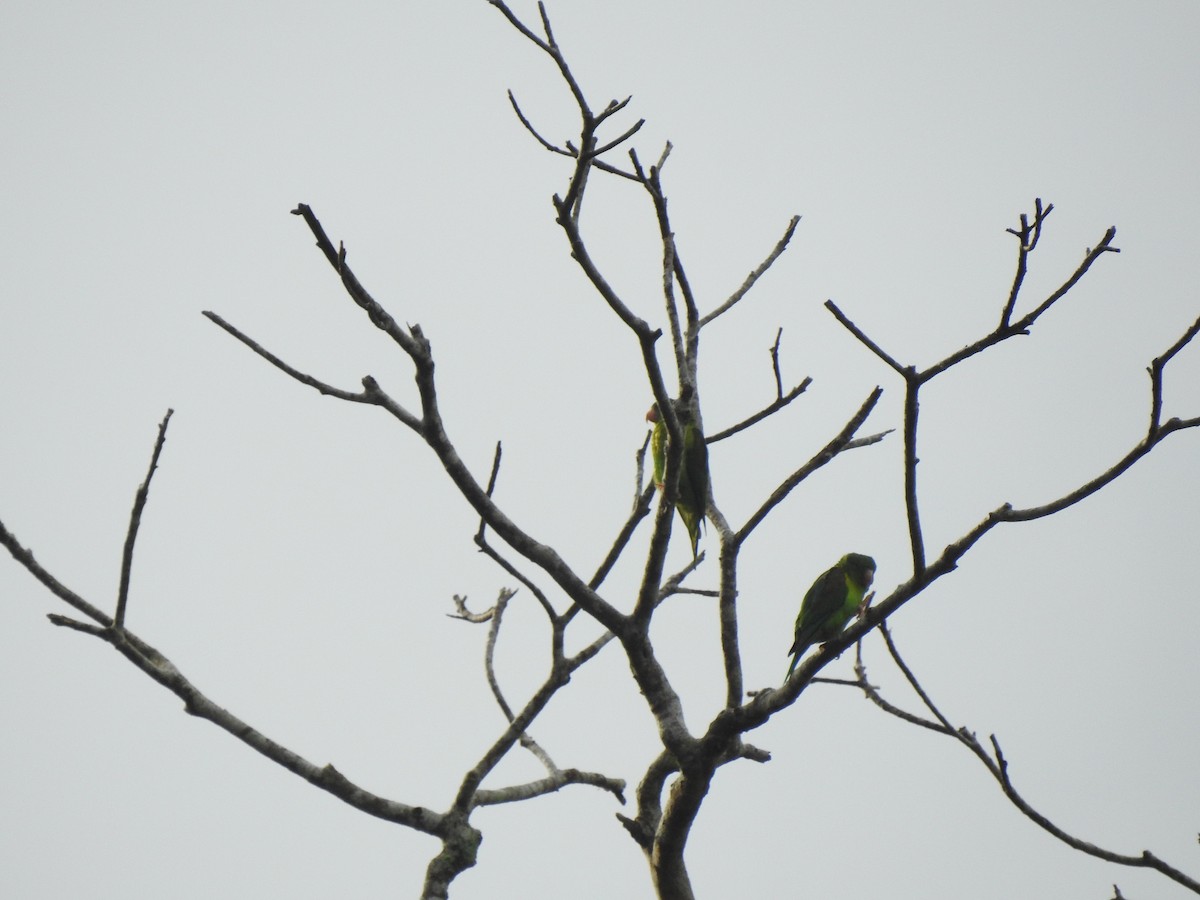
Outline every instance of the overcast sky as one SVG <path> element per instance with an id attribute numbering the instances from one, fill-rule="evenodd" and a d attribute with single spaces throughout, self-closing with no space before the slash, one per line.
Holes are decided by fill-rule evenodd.
<path id="1" fill-rule="evenodd" d="M 219 703 L 302 755 L 394 800 L 446 809 L 461 777 L 503 727 L 482 675 L 484 629 L 445 617 L 457 592 L 481 609 L 512 581 L 473 549 L 474 517 L 417 438 L 381 411 L 325 398 L 271 368 L 199 315 L 212 309 L 306 372 L 349 390 L 367 373 L 415 409 L 410 364 L 347 298 L 292 207 L 309 202 L 367 286 L 400 322 L 419 323 L 433 344 L 447 431 L 480 479 L 503 440 L 499 501 L 522 526 L 590 573 L 628 512 L 649 392 L 635 343 L 571 262 L 549 200 L 569 171 L 520 127 L 504 94 L 510 87 L 546 136 L 570 140 L 578 121 L 554 66 L 486 3 L 80 3 L 10 0 L 0 10 L 4 177 L 0 183 L 0 518 L 64 584 L 111 610 L 129 510 L 166 409 L 176 410 L 137 546 L 128 624 Z M 675 144 L 664 174 L 681 256 L 704 309 L 716 307 L 771 248 L 794 213 L 803 217 L 790 250 L 744 304 L 703 333 L 700 387 L 710 433 L 744 417 L 774 396 L 768 349 L 781 326 L 784 381 L 814 380 L 805 397 L 760 429 L 712 448 L 713 496 L 734 524 L 836 432 L 877 383 L 886 391 L 866 431 L 898 425 L 903 385 L 822 308 L 829 297 L 902 363 L 927 366 L 995 327 L 1012 278 L 1017 217 L 1039 197 L 1054 203 L 1018 312 L 1044 299 L 1114 224 L 1117 247 L 1032 331 L 933 381 L 922 396 L 921 483 L 927 547 L 934 554 L 1001 503 L 1042 504 L 1095 477 L 1143 437 L 1149 417 L 1146 366 L 1196 320 L 1200 8 L 1193 2 L 658 2 L 548 3 L 556 34 L 593 106 L 634 95 L 617 128 L 648 119 L 634 143 L 644 161 Z M 1200 432 L 1177 433 L 1105 492 L 1047 521 L 998 527 L 947 577 L 893 618 L 895 638 L 951 721 L 1000 740 L 1025 796 L 1069 832 L 1123 853 L 1150 850 L 1197 876 L 1200 798 L 1195 589 Z M 436 841 L 352 811 L 199 720 L 102 642 L 48 625 L 44 613 L 69 611 L 5 555 L 0 564 L 0 888 L 4 897 L 415 897 Z M 688 859 L 699 897 L 1111 898 L 1113 881 L 1131 898 L 1182 894 L 1156 874 L 1121 869 L 1078 855 L 1025 820 L 961 746 L 883 715 L 849 689 L 818 685 L 749 739 L 775 758 L 723 769 L 692 834 Z M 794 494 L 746 546 L 739 586 L 747 686 L 778 684 L 802 591 L 846 550 L 874 555 L 881 594 L 909 576 L 898 438 L 844 456 Z M 613 797 L 580 787 L 474 817 L 485 836 L 477 866 L 454 883 L 454 898 L 651 896 L 645 861 L 616 821 Z M 656 749 L 653 724 L 615 645 L 580 672 L 532 730 L 556 762 L 637 782 Z M 594 176 L 583 226 L 601 266 L 637 314 L 664 325 L 654 218 L 636 185 Z M 720 707 L 723 691 L 712 601 L 684 596 L 663 609 L 653 636 L 696 730 Z M 500 678 L 517 703 L 547 668 L 547 632 L 533 597 L 519 593 L 500 639 Z M 1200 345 L 1168 367 L 1164 416 L 1200 416 Z M 874 635 L 865 645 L 871 677 L 893 701 L 914 706 Z M 513 755 L 489 786 L 538 777 L 533 757 Z M 623 608 L 640 567 L 630 558 L 605 595 Z M 688 551 L 677 527 L 670 561 L 682 566 Z M 513 9 L 532 25 L 537 6 L 514 0 Z M 825 674 L 850 675 L 849 654 Z"/>

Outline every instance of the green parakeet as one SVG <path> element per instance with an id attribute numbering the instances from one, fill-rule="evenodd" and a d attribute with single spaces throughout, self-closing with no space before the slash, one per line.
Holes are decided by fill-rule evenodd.
<path id="1" fill-rule="evenodd" d="M 848 553 L 837 564 L 817 578 L 805 595 L 796 621 L 794 642 L 788 653 L 793 656 L 787 672 L 789 677 L 806 649 L 815 643 L 827 641 L 837 636 L 857 611 L 867 591 L 873 582 L 876 565 L 871 557 L 856 553 Z"/>
<path id="2" fill-rule="evenodd" d="M 688 405 L 676 402 L 675 409 L 683 434 L 683 451 L 678 480 L 678 492 L 676 508 L 688 531 L 694 558 L 698 553 L 698 541 L 706 513 L 709 482 L 707 447 L 704 437 Z M 660 489 L 664 488 L 668 433 L 656 402 L 646 414 L 646 419 L 654 424 L 650 445 L 655 483 Z"/>

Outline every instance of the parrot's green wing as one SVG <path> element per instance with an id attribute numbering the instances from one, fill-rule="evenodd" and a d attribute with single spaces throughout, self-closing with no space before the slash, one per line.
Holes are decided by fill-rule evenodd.
<path id="1" fill-rule="evenodd" d="M 806 649 L 819 638 L 827 621 L 839 611 L 845 602 L 847 593 L 844 574 L 838 565 L 820 575 L 804 596 L 799 614 L 795 623 L 794 641 L 788 652 L 793 658 L 788 673 L 793 670 Z"/>
<path id="2" fill-rule="evenodd" d="M 687 529 L 694 556 L 698 554 L 698 543 L 707 508 L 709 480 L 707 446 L 701 430 L 692 419 L 690 410 L 681 404 L 675 405 L 683 435 L 683 447 L 676 502 L 676 508 Z M 651 435 L 650 446 L 654 482 L 660 489 L 664 488 L 668 435 L 664 419 L 655 403 L 645 417 L 654 424 Z"/>
<path id="3" fill-rule="evenodd" d="M 656 486 L 661 489 L 664 484 L 666 452 L 666 442 L 667 434 L 664 421 L 660 418 L 655 420 L 650 442 L 650 448 L 653 467 L 653 479 Z"/>
<path id="4" fill-rule="evenodd" d="M 870 557 L 852 553 L 843 557 L 838 564 L 821 575 L 805 594 L 795 626 L 794 642 L 788 653 L 793 655 L 788 671 L 789 677 L 806 649 L 814 643 L 827 641 L 837 636 L 856 612 L 873 580 L 876 562 Z"/>
<path id="5" fill-rule="evenodd" d="M 683 425 L 684 447 L 677 508 L 689 533 L 694 558 L 697 554 L 700 532 L 706 515 L 709 484 L 708 459 L 706 442 L 698 426 L 689 421 Z"/>

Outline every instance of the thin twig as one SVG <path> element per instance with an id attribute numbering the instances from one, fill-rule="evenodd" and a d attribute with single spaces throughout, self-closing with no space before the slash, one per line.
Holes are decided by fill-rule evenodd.
<path id="1" fill-rule="evenodd" d="M 1033 223 L 1031 227 L 1027 215 L 1023 213 L 1020 217 L 1020 230 L 1007 229 L 1008 233 L 1018 237 L 1019 243 L 1017 266 L 1008 299 L 1002 311 L 999 330 L 1008 328 L 1015 305 L 1027 271 L 1028 257 L 1036 247 L 1040 237 L 1042 223 L 1054 208 L 1052 203 L 1043 208 L 1041 199 L 1036 197 Z"/>
<path id="2" fill-rule="evenodd" d="M 1153 435 L 1160 429 L 1160 423 L 1163 393 L 1162 379 L 1164 369 L 1168 362 L 1200 332 L 1200 318 L 1198 318 L 1165 353 L 1154 359 L 1148 369 L 1151 379 L 1152 398 L 1151 402 L 1149 436 Z"/>
<path id="3" fill-rule="evenodd" d="M 759 279 L 785 251 L 800 221 L 800 216 L 796 215 L 792 217 L 783 235 L 760 265 L 750 272 L 742 284 L 726 301 L 700 319 L 700 327 L 704 326 L 726 312 L 739 302 L 749 291 Z"/>
<path id="4" fill-rule="evenodd" d="M 107 629 L 111 628 L 112 622 L 108 615 L 65 586 L 36 561 L 31 550 L 22 545 L 0 520 L 0 544 L 6 548 L 17 562 L 54 595 L 78 611 Z M 54 622 L 61 625 L 66 623 Z"/>
<path id="5" fill-rule="evenodd" d="M 495 699 L 506 719 L 511 723 L 515 717 L 511 708 L 505 698 L 496 675 L 494 661 L 496 645 L 505 610 L 509 601 L 516 591 L 508 589 L 501 589 L 495 605 L 492 609 L 491 621 L 485 647 L 485 670 L 487 681 Z M 520 745 L 534 755 L 553 776 L 559 769 L 543 748 L 526 732 L 522 732 L 518 738 Z"/>
<path id="6" fill-rule="evenodd" d="M 113 628 L 123 629 L 126 612 L 131 574 L 133 553 L 143 511 L 148 498 L 150 483 L 156 469 L 165 440 L 166 432 L 173 410 L 169 408 L 159 426 L 157 437 L 146 477 L 136 493 L 123 551 L 118 595 L 113 623 Z"/>
<path id="7" fill-rule="evenodd" d="M 376 402 L 364 392 L 351 392 L 334 387 L 294 368 L 272 353 L 234 326 L 229 323 L 216 313 L 211 311 L 203 311 L 203 315 L 245 345 L 255 353 L 297 381 L 315 389 L 320 393 L 351 402 L 370 404 Z M 419 427 L 414 426 L 417 431 Z"/>
<path id="8" fill-rule="evenodd" d="M 1116 853 L 1071 835 L 1030 804 L 1017 790 L 1008 773 L 1009 764 L 995 735 L 991 735 L 992 755 L 985 750 L 972 731 L 964 727 L 954 728 L 934 703 L 899 652 L 885 624 L 881 624 L 881 630 L 890 654 L 910 685 L 937 719 L 936 724 L 887 704 L 866 683 L 865 670 L 857 666 L 863 691 L 884 710 L 905 720 L 956 739 L 975 755 L 997 781 L 1006 797 L 1028 818 L 1048 833 L 1072 848 L 1091 856 L 1124 866 L 1153 869 L 1196 893 L 1200 893 L 1200 883 L 1147 851 L 1134 855 Z"/>
<path id="9" fill-rule="evenodd" d="M 838 320 L 848 330 L 862 343 L 893 369 L 903 375 L 906 369 L 873 341 L 841 311 L 839 307 L 830 298 L 824 305 Z"/>
<path id="10" fill-rule="evenodd" d="M 84 622 L 59 614 L 49 613 L 46 618 L 53 624 L 60 627 L 64 627 L 84 633 L 94 637 L 105 639 L 105 633 L 108 629 Z"/>
<path id="11" fill-rule="evenodd" d="M 554 144 L 543 137 L 534 127 L 522 111 L 511 89 L 507 92 L 510 103 L 520 122 L 539 144 L 551 152 L 571 158 L 575 158 L 577 154 Z"/>
<path id="12" fill-rule="evenodd" d="M 852 417 L 835 437 L 806 463 L 786 478 L 748 519 L 736 533 L 735 538 L 739 544 L 744 542 L 750 534 L 783 499 L 808 476 L 832 460 L 845 449 L 871 412 L 882 394 L 882 388 L 876 387 Z"/>
<path id="13" fill-rule="evenodd" d="M 777 333 L 773 344 L 769 351 L 776 388 L 777 394 L 777 399 L 783 399 L 783 394 L 782 379 L 779 361 L 779 353 L 783 328 L 781 326 L 777 329 Z"/>
<path id="14" fill-rule="evenodd" d="M 581 771 L 576 769 L 556 770 L 546 778 L 524 784 L 489 790 L 481 789 L 476 791 L 473 802 L 474 807 L 493 805 L 527 800 L 555 792 L 568 785 L 582 784 L 597 787 L 612 793 L 621 803 L 625 803 L 624 792 L 626 785 L 624 780 L 611 778 L 598 773 Z"/>
<path id="15" fill-rule="evenodd" d="M 714 434 L 706 437 L 706 443 L 712 444 L 732 436 L 752 426 L 785 407 L 806 391 L 812 382 L 812 377 L 806 377 L 802 382 L 780 396 L 767 406 L 738 423 Z"/>

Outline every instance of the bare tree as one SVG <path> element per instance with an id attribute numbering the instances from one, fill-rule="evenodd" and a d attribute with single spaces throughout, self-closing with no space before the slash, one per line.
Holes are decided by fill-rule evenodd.
<path id="1" fill-rule="evenodd" d="M 624 324 L 642 359 L 647 388 L 662 414 L 667 437 L 662 491 L 646 475 L 647 440 L 636 451 L 631 509 L 594 572 L 581 572 L 513 517 L 494 499 L 503 457 L 498 443 L 488 476 L 470 471 L 449 436 L 439 399 L 432 347 L 418 325 L 401 325 L 354 275 L 346 248 L 330 239 L 313 209 L 303 203 L 291 212 L 303 220 L 348 296 L 411 362 L 416 394 L 401 400 L 370 375 L 355 389 L 337 387 L 296 368 L 214 312 L 204 313 L 211 321 L 293 380 L 340 400 L 381 408 L 423 442 L 480 520 L 474 542 L 510 579 L 487 610 L 472 611 L 465 597 L 455 597 L 453 616 L 487 627 L 484 673 L 507 724 L 482 751 L 442 810 L 433 810 L 370 793 L 330 765 L 315 765 L 222 707 L 188 679 L 166 656 L 125 626 L 135 542 L 155 471 L 160 463 L 171 412 L 161 422 L 145 480 L 137 491 L 124 545 L 119 594 L 111 615 L 63 585 L 0 523 L 0 540 L 20 565 L 79 615 L 50 614 L 51 623 L 103 640 L 184 702 L 187 713 L 208 720 L 277 764 L 363 812 L 435 837 L 441 842 L 426 871 L 423 898 L 446 898 L 456 876 L 475 864 L 481 833 L 472 816 L 481 807 L 522 801 L 574 786 L 590 786 L 626 802 L 626 781 L 619 775 L 565 767 L 529 731 L 551 700 L 568 689 L 573 674 L 613 643 L 618 646 L 657 726 L 661 749 L 647 764 L 634 793 L 632 814 L 616 816 L 647 862 L 657 897 L 680 900 L 695 896 L 685 860 L 688 837 L 718 772 L 731 762 L 769 762 L 769 752 L 748 742 L 745 735 L 791 707 L 813 683 L 838 683 L 860 689 L 887 713 L 957 740 L 986 767 L 1008 799 L 1037 825 L 1074 849 L 1120 865 L 1150 868 L 1198 894 L 1200 883 L 1149 851 L 1132 855 L 1101 848 L 1056 826 L 1016 789 L 996 736 L 987 748 L 968 729 L 953 726 L 905 663 L 886 625 L 890 616 L 955 568 L 997 525 L 1042 519 L 1079 503 L 1114 481 L 1171 434 L 1200 425 L 1200 418 L 1162 418 L 1166 368 L 1200 331 L 1199 318 L 1151 363 L 1148 423 L 1144 437 L 1105 470 L 1058 497 L 1022 509 L 1007 503 L 985 512 L 975 526 L 934 553 L 925 547 L 917 474 L 920 391 L 933 378 L 1013 337 L 1024 335 L 1104 257 L 1117 252 L 1111 227 L 1051 294 L 1031 304 L 1021 295 L 1028 266 L 1053 207 L 1040 201 L 1009 231 L 1018 242 L 1015 276 L 994 329 L 925 368 L 900 360 L 831 300 L 826 305 L 833 318 L 898 377 L 904 389 L 903 472 L 911 571 L 882 598 L 867 597 L 855 623 L 806 659 L 780 687 L 747 690 L 739 640 L 738 580 L 741 550 L 801 483 L 851 450 L 878 445 L 892 430 L 864 431 L 884 389 L 871 390 L 816 453 L 800 463 L 739 522 L 722 512 L 719 482 L 707 496 L 707 517 L 716 554 L 716 583 L 696 583 L 704 553 L 677 572 L 666 570 L 683 458 L 685 413 L 702 429 L 704 405 L 699 376 L 701 336 L 738 305 L 789 246 L 799 220 L 792 217 L 775 245 L 734 292 L 709 309 L 701 309 L 673 231 L 663 180 L 670 144 L 648 165 L 631 146 L 644 121 L 627 122 L 629 98 L 595 108 L 574 75 L 540 3 L 540 24 L 522 22 L 501 0 L 490 1 L 517 31 L 552 62 L 579 111 L 579 135 L 562 142 L 545 136 L 509 93 L 514 112 L 538 145 L 571 162 L 570 179 L 552 204 L 569 252 L 600 301 Z M 641 317 L 614 287 L 589 249 L 582 218 L 593 178 L 622 179 L 642 191 L 661 238 L 663 328 Z M 684 721 L 683 703 L 650 637 L 651 626 L 661 605 L 687 593 L 715 602 L 723 664 L 724 702 L 702 723 Z M 548 675 L 529 696 L 515 700 L 504 690 L 493 665 L 496 642 L 515 591 L 513 583 L 533 597 L 549 623 Z M 895 707 L 868 681 L 861 640 L 878 628 L 895 663 L 924 703 L 927 715 Z M 769 350 L 775 398 L 707 436 L 708 445 L 750 435 L 756 425 L 785 410 L 807 390 L 810 379 L 786 387 L 780 368 L 781 334 Z M 518 746 L 532 754 L 545 770 L 543 778 L 516 784 L 496 784 L 496 766 Z M 607 594 L 606 581 L 621 558 L 642 552 L 640 584 L 632 599 Z M 857 644 L 857 679 L 839 681 L 819 676 L 826 665 Z M 586 623 L 599 623 L 604 633 L 572 654 L 567 641 Z M 669 340 L 671 365 L 664 371 L 656 347 Z M 644 523 L 650 534 L 634 540 Z"/>

